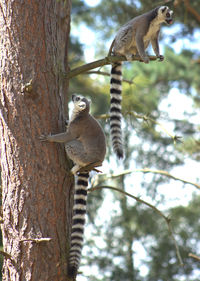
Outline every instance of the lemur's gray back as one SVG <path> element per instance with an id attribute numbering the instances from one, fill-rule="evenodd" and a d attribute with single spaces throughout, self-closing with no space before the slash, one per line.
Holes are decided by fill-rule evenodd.
<path id="1" fill-rule="evenodd" d="M 80 166 L 84 166 L 85 164 L 89 164 L 97 162 L 102 162 L 105 156 L 106 150 L 105 136 L 100 125 L 99 124 L 96 119 L 92 118 L 94 117 L 89 114 L 89 103 L 87 99 L 83 98 L 80 100 L 75 100 L 81 98 L 76 96 L 74 99 L 74 108 L 70 122 L 67 131 L 75 139 L 81 143 L 81 148 L 84 148 L 84 156 L 80 157 L 77 155 L 73 155 L 70 149 L 71 143 L 66 143 L 66 150 L 70 158 L 76 163 L 80 163 Z M 85 104 L 85 108 L 80 106 L 81 103 Z M 84 160 L 81 158 L 84 157 Z"/>
<path id="2" fill-rule="evenodd" d="M 65 145 L 66 151 L 70 158 L 75 162 L 78 167 L 87 165 L 91 164 L 95 167 L 101 165 L 104 159 L 106 151 L 106 147 L 105 138 L 103 131 L 99 124 L 89 113 L 89 103 L 87 99 L 75 96 L 73 96 L 74 108 L 71 119 L 69 123 L 68 132 L 76 138 L 78 142 L 77 148 L 76 150 L 72 150 L 73 144 L 69 142 Z M 74 201 L 73 212 L 72 224 L 71 239 L 71 246 L 69 254 L 69 268 L 68 272 L 71 277 L 75 278 L 77 271 L 79 267 L 81 256 L 81 252 L 83 245 L 83 238 L 85 221 L 87 198 L 87 190 L 89 174 L 88 172 L 78 172 L 75 187 Z M 79 155 L 83 155 L 80 157 Z"/>
<path id="3" fill-rule="evenodd" d="M 171 24 L 172 22 L 172 16 L 173 12 L 169 8 L 165 6 L 161 6 L 154 9 L 146 13 L 136 17 L 128 22 L 123 26 L 119 29 L 111 46 L 109 52 L 115 55 L 124 55 L 128 60 L 132 60 L 132 55 L 139 55 L 144 62 L 148 64 L 149 59 L 145 51 L 151 41 L 151 43 L 153 48 L 156 55 L 159 60 L 163 60 L 165 58 L 160 54 L 159 47 L 158 38 L 161 25 L 164 22 Z M 123 147 L 122 143 L 121 122 L 122 115 L 121 112 L 121 99 L 122 67 L 122 63 L 118 62 L 112 66 L 111 72 L 110 91 L 111 100 L 110 103 L 110 120 L 111 132 L 112 144 L 115 152 L 119 158 L 123 158 Z"/>
<path id="4" fill-rule="evenodd" d="M 84 97 L 73 95 L 72 98 L 74 105 L 73 113 L 68 125 L 67 131 L 60 134 L 44 136 L 43 134 L 40 138 L 42 141 L 46 141 L 64 143 L 66 151 L 69 157 L 75 164 L 71 171 L 76 176 L 74 196 L 74 200 L 71 235 L 71 245 L 69 255 L 68 274 L 75 280 L 81 257 L 81 252 L 83 244 L 83 240 L 85 219 L 86 212 L 87 192 L 89 173 L 90 170 L 97 166 L 101 166 L 105 156 L 106 148 L 105 136 L 102 129 L 97 121 L 89 114 L 90 102 Z M 89 164 L 89 170 L 88 169 Z"/>

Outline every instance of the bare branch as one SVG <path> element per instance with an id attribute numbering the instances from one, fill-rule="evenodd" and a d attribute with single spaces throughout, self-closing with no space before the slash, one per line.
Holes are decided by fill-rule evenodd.
<path id="1" fill-rule="evenodd" d="M 159 215 L 163 217 L 164 219 L 169 220 L 163 213 L 154 206 L 151 204 L 141 199 L 140 198 L 133 195 L 115 187 L 109 186 L 94 186 L 96 187 L 89 188 L 88 191 L 90 192 L 104 188 L 107 189 L 109 189 L 117 191 L 127 196 L 132 198 L 138 202 L 139 202 L 146 205 L 151 208 L 155 210 L 153 211 L 156 211 Z"/>
<path id="2" fill-rule="evenodd" d="M 161 211 L 151 204 L 133 195 L 115 187 L 109 186 L 96 186 L 89 189 L 87 190 L 91 192 L 96 190 L 103 189 L 101 188 L 109 189 L 122 193 L 122 194 L 131 198 L 132 198 L 138 202 L 139 202 L 149 207 L 155 211 L 157 213 L 166 221 L 168 228 L 169 233 L 172 239 L 176 249 L 176 253 L 180 266 L 183 266 L 183 262 L 181 257 L 179 249 L 174 236 L 171 224 L 171 219 L 163 214 Z"/>
<path id="3" fill-rule="evenodd" d="M 0 255 L 4 256 L 6 259 L 10 259 L 10 260 L 14 266 L 15 264 L 16 266 L 16 263 L 11 255 L 4 251 L 0 250 Z"/>
<path id="4" fill-rule="evenodd" d="M 187 11 L 195 17 L 198 22 L 200 22 L 200 15 L 195 8 L 192 7 L 189 0 L 184 0 L 184 3 Z"/>
<path id="5" fill-rule="evenodd" d="M 4 251 L 0 250 L 0 254 L 4 256 L 5 258 L 12 259 L 12 256 Z"/>
<path id="6" fill-rule="evenodd" d="M 25 239 L 21 239 L 20 242 L 34 242 L 35 243 L 48 242 L 52 240 L 52 238 L 29 238 Z"/>
<path id="7" fill-rule="evenodd" d="M 108 76 L 110 77 L 110 73 L 101 71 L 97 70 L 99 71 L 89 71 L 83 74 L 95 74 L 99 75 Z M 133 79 L 132 80 L 122 79 L 122 82 L 125 82 L 131 85 L 134 84 Z"/>
<path id="8" fill-rule="evenodd" d="M 95 168 L 96 167 L 102 166 L 103 165 L 94 166 L 94 163 L 92 163 L 88 165 L 80 168 L 78 172 L 90 172 L 92 170 L 97 172 L 98 173 L 103 173 L 101 171 Z"/>
<path id="9" fill-rule="evenodd" d="M 180 141 L 181 137 L 180 137 L 176 135 L 174 135 L 167 130 L 162 124 L 155 120 L 151 118 L 147 115 L 141 115 L 136 113 L 132 111 L 127 112 L 123 113 L 123 116 L 129 115 L 133 116 L 138 119 L 144 119 L 142 120 L 146 122 L 149 121 L 155 124 L 156 124 L 161 127 L 161 128 L 174 142 L 175 144 L 178 141 Z M 104 114 L 96 116 L 95 117 L 95 118 L 100 119 L 109 119 L 110 117 L 110 115 L 108 114 Z"/>
<path id="10" fill-rule="evenodd" d="M 105 118 L 105 120 L 110 118 L 110 114 L 103 114 L 99 115 L 95 115 L 96 120 L 97 119 L 101 119 L 104 120 Z"/>
<path id="11" fill-rule="evenodd" d="M 199 189 L 200 189 L 200 185 L 196 183 L 191 182 L 178 177 L 172 175 L 166 171 L 162 170 L 154 170 L 147 168 L 143 168 L 145 169 L 137 169 L 129 170 L 125 170 L 121 173 L 117 174 L 112 174 L 107 176 L 107 178 L 112 178 L 119 177 L 123 175 L 130 174 L 135 172 L 150 173 L 163 175 L 175 180 L 183 182 L 183 183 L 192 185 Z M 106 175 L 104 174 L 103 174 L 104 176 Z"/>
<path id="12" fill-rule="evenodd" d="M 200 257 L 195 255 L 191 253 L 190 252 L 188 256 L 193 258 L 200 262 Z"/>
<path id="13" fill-rule="evenodd" d="M 196 9 L 191 6 L 190 1 L 191 0 L 175 0 L 174 2 L 174 6 L 176 7 L 182 5 L 182 1 L 184 3 L 186 10 L 187 11 L 196 18 L 197 21 L 200 22 L 200 15 Z"/>
<path id="14" fill-rule="evenodd" d="M 179 249 L 178 245 L 177 245 L 173 231 L 172 226 L 170 222 L 171 222 L 168 217 L 168 221 L 166 220 L 168 228 L 168 230 L 174 243 L 176 249 L 176 253 L 179 263 L 180 266 L 184 266 L 181 255 Z"/>
<path id="15" fill-rule="evenodd" d="M 122 56 L 108 56 L 103 59 L 92 62 L 81 66 L 71 70 L 71 71 L 64 73 L 64 76 L 69 79 L 78 75 L 84 73 L 88 71 L 102 66 L 112 64 L 121 61 L 127 61 L 126 57 Z M 138 56 L 134 56 L 132 60 L 133 61 L 142 61 L 140 57 Z M 155 56 L 149 56 L 149 60 L 153 61 L 157 60 L 157 57 Z"/>
<path id="16" fill-rule="evenodd" d="M 166 134 L 172 138 L 175 143 L 178 140 L 180 140 L 180 137 L 175 135 L 173 135 L 159 122 L 153 119 L 146 115 L 141 115 L 134 113 L 136 112 L 131 111 L 124 114 L 135 116 L 134 117 L 138 119 L 142 119 L 147 122 L 148 121 L 149 121 L 161 127 L 161 128 Z"/>

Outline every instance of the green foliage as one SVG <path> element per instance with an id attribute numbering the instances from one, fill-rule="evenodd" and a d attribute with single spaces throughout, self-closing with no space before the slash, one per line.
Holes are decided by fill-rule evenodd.
<path id="1" fill-rule="evenodd" d="M 200 210 L 199 203 L 200 196 L 192 198 L 194 199 L 189 203 L 187 207 L 179 206 L 175 207 L 170 210 L 170 216 L 172 220 L 174 231 L 179 238 L 179 244 L 181 255 L 183 259 L 184 267 L 179 267 L 175 258 L 175 250 L 172 241 L 169 237 L 169 234 L 165 231 L 160 230 L 157 234 L 155 232 L 156 240 L 157 244 L 151 247 L 151 260 L 149 264 L 150 269 L 149 275 L 147 280 L 149 281 L 158 280 L 158 276 L 162 280 L 200 280 L 197 276 L 192 277 L 194 272 L 199 269 L 199 263 L 191 259 L 188 255 L 190 253 L 194 253 L 196 252 L 200 237 L 200 231 L 199 218 L 198 214 Z M 186 279 L 180 279 L 184 277 Z"/>
<path id="2" fill-rule="evenodd" d="M 83 0 L 73 0 L 71 14 L 73 23 L 76 24 L 80 23 L 80 21 L 84 21 L 89 24 L 91 22 L 90 13 L 90 9 Z"/>
<path id="3" fill-rule="evenodd" d="M 166 280 L 199 280 L 195 273 L 199 265 L 197 261 L 193 261 L 188 255 L 190 253 L 196 253 L 197 246 L 200 238 L 199 213 L 199 201 L 200 197 L 195 197 L 186 207 L 178 206 L 168 210 L 169 215 L 172 219 L 172 224 L 177 237 L 179 237 L 178 242 L 184 265 L 182 268 L 178 263 L 176 257 L 176 252 L 174 244 L 163 219 L 157 215 L 154 211 L 139 204 L 127 204 L 126 197 L 117 196 L 116 199 L 120 201 L 122 214 L 111 214 L 110 224 L 102 226 L 104 230 L 99 227 L 97 232 L 97 236 L 105 236 L 106 246 L 100 248 L 97 242 L 94 247 L 99 250 L 97 256 L 90 249 L 87 254 L 87 258 L 89 265 L 98 264 L 100 271 L 104 273 L 102 277 L 99 276 L 98 281 L 103 280 L 121 280 L 123 275 L 123 280 L 143 280 L 147 281 Z M 147 266 L 149 273 L 144 279 L 140 276 L 137 268 L 134 268 L 134 259 L 138 260 L 137 256 L 139 253 L 136 246 L 136 252 L 134 248 L 139 241 L 145 252 L 146 257 L 143 263 Z M 131 267 L 128 267 L 129 253 L 131 253 Z M 130 279 L 130 276 L 134 276 L 135 279 Z"/>
<path id="4" fill-rule="evenodd" d="M 110 144 L 110 129 L 107 120 L 101 122 L 107 137 L 107 163 L 109 171 L 115 172 L 114 167 L 128 169 L 149 167 L 150 168 L 171 171 L 175 168 L 183 166 L 187 160 L 200 160 L 199 126 L 197 120 L 200 102 L 200 85 L 199 48 L 194 48 L 193 43 L 197 43 L 196 36 L 200 32 L 198 18 L 187 9 L 184 1 L 170 1 L 167 5 L 174 10 L 175 23 L 161 32 L 161 42 L 169 42 L 164 49 L 165 60 L 161 62 L 152 62 L 147 65 L 140 62 L 128 63 L 123 63 L 123 78 L 134 81 L 132 85 L 123 82 L 123 98 L 122 102 L 125 157 L 123 164 L 115 160 Z M 177 187 L 172 180 L 163 176 L 155 175 L 141 176 L 140 180 L 133 174 L 110 180 L 102 180 L 99 185 L 112 185 L 132 193 L 140 195 L 160 208 L 171 218 L 176 240 L 184 263 L 184 267 L 180 267 L 177 260 L 175 247 L 164 220 L 150 208 L 135 202 L 115 192 L 100 190 L 90 193 L 88 204 L 89 222 L 88 227 L 92 229 L 91 236 L 87 237 L 84 263 L 95 269 L 98 274 L 94 274 L 89 270 L 83 270 L 89 280 L 96 281 L 104 280 L 145 281 L 199 281 L 199 263 L 188 256 L 189 252 L 199 255 L 199 241 L 200 237 L 199 216 L 199 203 L 200 197 L 196 195 L 185 206 L 181 206 L 179 201 L 175 207 L 171 207 L 166 196 L 168 187 L 174 186 L 175 192 Z M 94 43 L 96 55 L 105 56 L 108 51 L 109 45 L 119 27 L 133 17 L 159 5 L 163 5 L 167 1 L 133 0 L 114 0 L 110 1 L 102 0 L 94 7 L 89 7 L 82 1 L 74 1 L 73 25 L 77 27 L 82 23 L 87 24 L 97 35 Z M 109 78 L 105 76 L 93 76 L 85 74 L 73 78 L 70 82 L 70 92 L 79 92 L 92 98 L 93 113 L 97 115 L 109 113 Z M 178 91 L 177 98 L 187 97 L 186 101 L 191 101 L 191 109 L 183 110 L 179 117 L 172 117 L 170 109 L 174 105 L 169 102 L 168 106 L 161 110 L 161 104 L 167 101 L 173 89 Z M 70 64 L 75 67 L 84 63 L 84 58 L 81 44 L 78 49 L 72 48 L 72 57 Z M 199 1 L 189 1 L 193 9 L 200 15 Z M 178 53 L 173 47 L 179 39 L 183 47 Z M 175 142 L 170 135 L 182 136 L 182 142 Z M 176 103 L 177 111 L 182 107 L 187 109 L 187 104 Z M 166 194 L 160 194 L 160 186 L 166 186 Z M 146 116 L 146 120 L 135 118 L 136 114 Z M 110 67 L 104 67 L 100 70 L 110 73 Z M 187 38 L 192 44 L 185 47 L 184 43 Z M 187 170 L 183 168 L 182 177 L 187 176 Z M 110 206 L 105 218 L 105 209 Z M 182 188 L 180 196 L 186 191 Z M 78 44 L 78 38 L 72 42 Z M 188 198 L 192 195 L 189 189 Z M 145 274 L 141 271 L 145 267 Z M 112 198 L 106 203 L 107 198 Z"/>
<path id="5" fill-rule="evenodd" d="M 184 6 L 184 1 L 179 1 L 179 5 L 174 6 L 172 3 L 176 1 L 163 1 L 139 0 L 129 0 L 125 1 L 121 0 L 113 0 L 111 1 L 101 0 L 99 4 L 95 7 L 90 9 L 90 13 L 87 15 L 90 20 L 90 26 L 96 30 L 101 30 L 105 31 L 102 34 L 103 38 L 107 38 L 110 37 L 111 33 L 124 24 L 129 20 L 134 17 L 138 15 L 148 11 L 158 6 L 162 5 L 166 5 L 171 8 L 174 12 L 174 18 L 176 23 L 182 24 L 181 30 L 174 35 L 171 36 L 171 40 L 174 41 L 178 37 L 187 37 L 192 38 L 193 33 L 195 29 L 199 26 L 198 18 L 193 15 L 189 10 L 187 10 L 185 4 Z M 191 5 L 194 10 L 199 14 L 200 14 L 199 0 L 193 0 Z"/>

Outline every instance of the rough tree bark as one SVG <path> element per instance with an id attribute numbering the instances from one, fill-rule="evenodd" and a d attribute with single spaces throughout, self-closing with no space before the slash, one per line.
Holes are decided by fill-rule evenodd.
<path id="1" fill-rule="evenodd" d="M 68 71 L 65 67 L 67 60 L 67 49 L 70 21 L 70 0 L 0 0 L 0 81 L 1 85 L 0 110 L 1 156 L 3 204 L 3 223 L 2 227 L 4 250 L 3 280 L 40 280 L 45 281 L 68 280 L 66 275 L 67 245 L 66 239 L 69 237 L 70 213 L 72 201 L 71 192 L 73 181 L 68 173 L 69 169 L 63 148 L 59 145 L 39 142 L 38 137 L 42 134 L 63 132 L 64 117 L 66 113 L 66 101 L 67 84 L 62 73 Z M 42 242 L 40 238 L 51 238 L 51 240 Z"/>

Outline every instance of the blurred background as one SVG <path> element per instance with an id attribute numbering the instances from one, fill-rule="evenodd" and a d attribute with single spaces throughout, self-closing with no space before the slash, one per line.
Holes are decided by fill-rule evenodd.
<path id="1" fill-rule="evenodd" d="M 174 11 L 174 23 L 169 26 L 163 24 L 160 35 L 160 43 L 161 53 L 166 57 L 163 62 L 152 61 L 147 65 L 140 62 L 124 62 L 123 67 L 123 78 L 129 81 L 123 83 L 123 134 L 125 150 L 125 156 L 124 161 L 118 161 L 113 153 L 111 146 L 108 113 L 109 115 L 109 75 L 111 66 L 106 66 L 95 70 L 107 73 L 107 75 L 83 74 L 70 79 L 70 94 L 79 93 L 88 97 L 92 100 L 92 113 L 96 116 L 103 127 L 107 137 L 107 157 L 102 169 L 103 175 L 94 175 L 91 185 L 104 187 L 109 186 L 118 188 L 150 203 L 161 211 L 165 216 L 170 218 L 174 236 L 184 265 L 180 266 L 173 238 L 169 232 L 167 223 L 155 210 L 119 192 L 103 188 L 90 192 L 88 201 L 88 208 L 89 216 L 85 234 L 85 243 L 78 281 L 123 281 L 200 281 L 200 262 L 188 254 L 200 255 L 200 184 L 199 180 L 200 140 L 199 132 L 200 104 L 200 2 L 196 0 L 157 1 L 143 0 L 72 0 L 71 39 L 69 60 L 71 69 L 92 61 L 103 58 L 107 55 L 111 43 L 119 27 L 134 17 L 150 10 L 160 5 L 166 5 Z M 147 53 L 154 54 L 150 46 Z M 181 180 L 176 180 L 171 175 Z"/>

